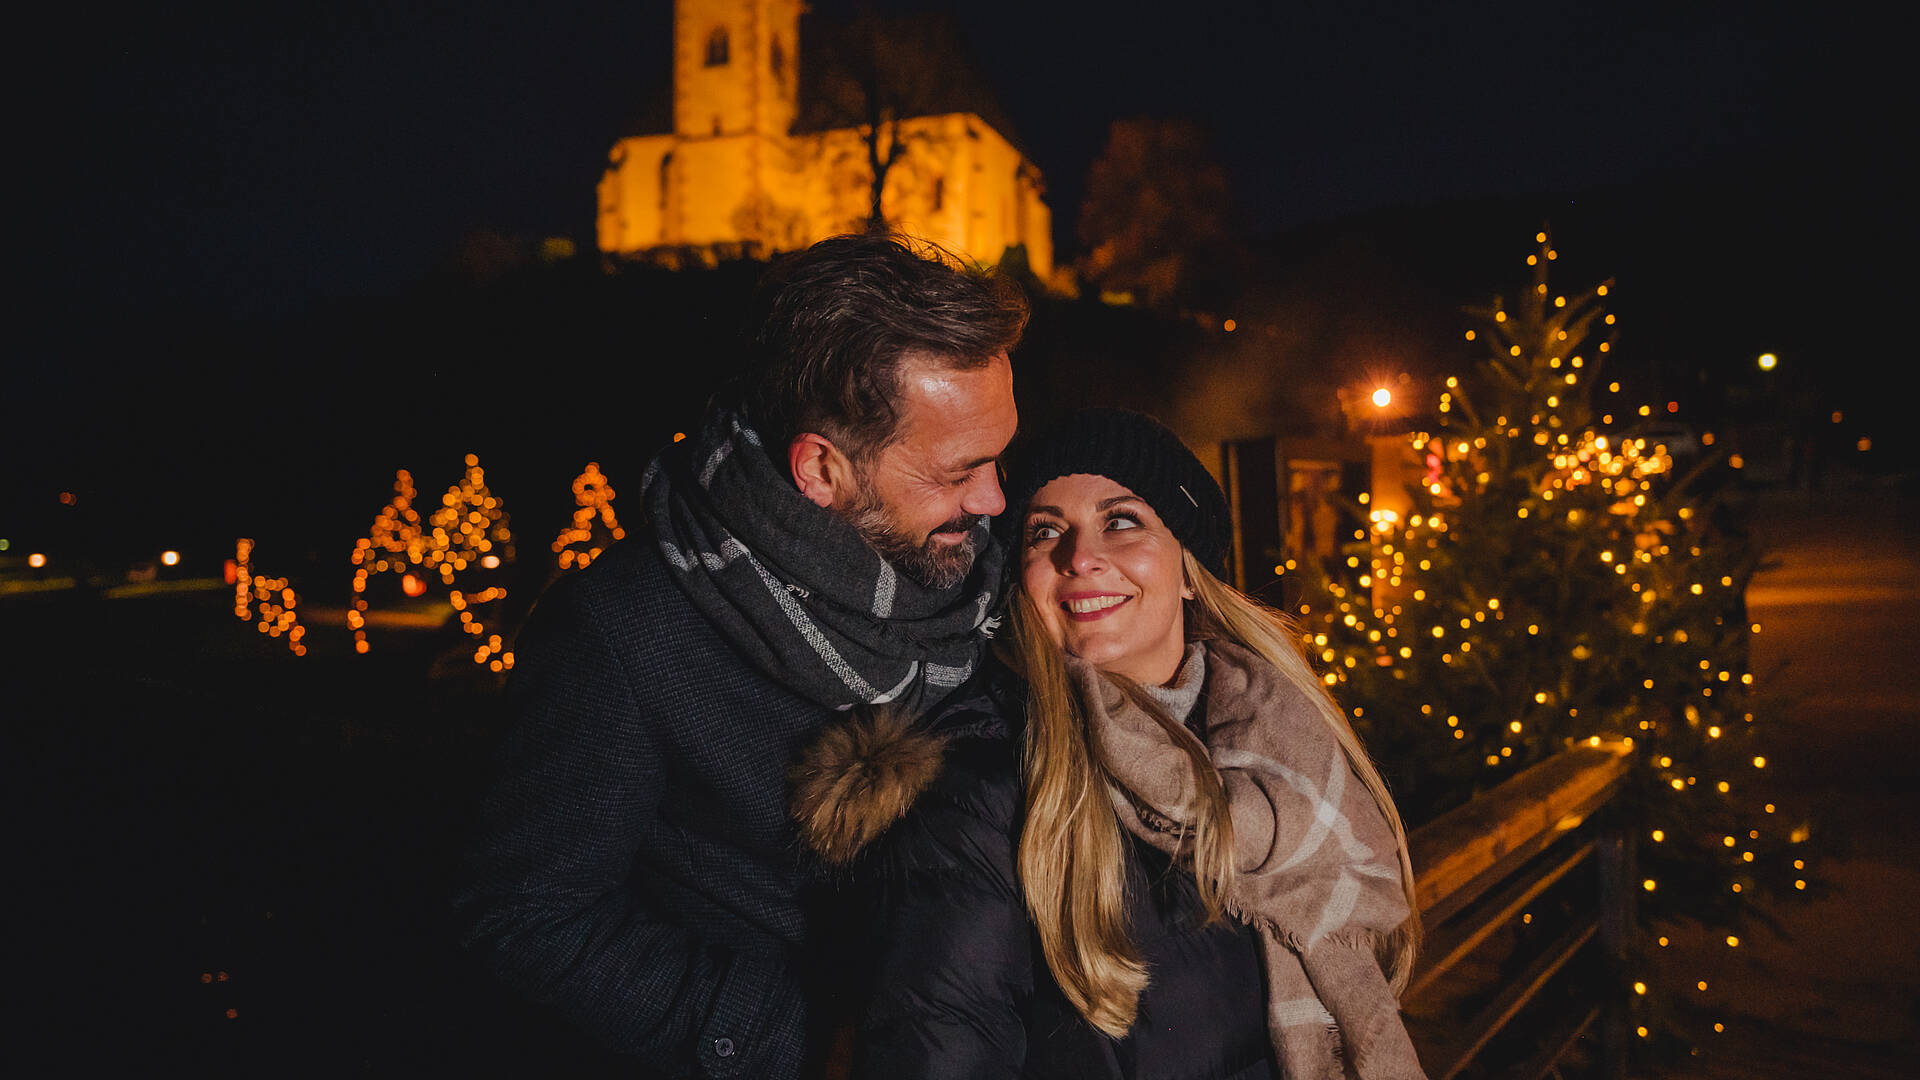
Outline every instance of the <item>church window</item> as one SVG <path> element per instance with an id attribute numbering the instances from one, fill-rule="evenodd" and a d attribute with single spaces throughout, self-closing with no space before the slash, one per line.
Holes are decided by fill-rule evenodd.
<path id="1" fill-rule="evenodd" d="M 730 46 L 728 34 L 724 27 L 716 27 L 709 35 L 707 42 L 705 65 L 711 67 L 728 65 L 730 58 Z"/>
<path id="2" fill-rule="evenodd" d="M 772 38 L 770 52 L 770 66 L 772 75 L 778 80 L 784 77 L 785 59 L 784 50 L 780 39 L 777 35 Z"/>
<path id="3" fill-rule="evenodd" d="M 938 211 L 944 209 L 944 177 L 935 177 L 932 196 L 933 210 Z"/>
<path id="4" fill-rule="evenodd" d="M 673 160 L 673 154 L 671 150 L 662 157 L 659 167 L 658 200 L 659 239 L 661 243 L 667 242 L 669 231 L 670 186 Z"/>

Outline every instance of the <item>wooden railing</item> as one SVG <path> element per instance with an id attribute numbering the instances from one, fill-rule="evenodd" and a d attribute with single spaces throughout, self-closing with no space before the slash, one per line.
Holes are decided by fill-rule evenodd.
<path id="1" fill-rule="evenodd" d="M 1498 935 L 1513 928 L 1545 893 L 1579 871 L 1592 862 L 1591 895 L 1553 940 L 1526 957 L 1509 957 L 1492 992 L 1477 995 L 1471 1013 L 1432 1032 L 1413 1025 L 1422 1059 L 1431 1080 L 1450 1080 L 1478 1063 L 1477 1073 L 1488 1073 L 1487 1052 L 1498 1040 L 1509 1048 L 1492 1071 L 1521 1080 L 1536 1080 L 1552 1072 L 1582 1039 L 1597 1036 L 1599 1076 L 1624 1077 L 1627 1023 L 1623 970 L 1632 904 L 1632 845 L 1604 811 L 1623 784 L 1631 759 L 1627 744 L 1591 742 L 1574 747 L 1529 768 L 1494 789 L 1418 829 L 1409 838 L 1427 941 L 1405 997 L 1410 1009 L 1458 989 L 1452 979 Z M 1507 1029 L 1577 957 L 1586 957 L 1584 985 L 1556 990 L 1555 1003 L 1520 1032 Z"/>

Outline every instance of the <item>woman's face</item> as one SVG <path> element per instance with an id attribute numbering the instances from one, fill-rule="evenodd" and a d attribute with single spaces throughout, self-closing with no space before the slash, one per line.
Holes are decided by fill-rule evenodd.
<path id="1" fill-rule="evenodd" d="M 1119 483 L 1101 475 L 1075 474 L 1054 479 L 1035 493 L 1024 522 L 1022 584 L 1056 643 L 1072 655 L 1146 685 L 1165 685 L 1176 675 L 1185 651 L 1182 599 L 1192 596 L 1184 581 L 1181 545 L 1148 504 Z"/>

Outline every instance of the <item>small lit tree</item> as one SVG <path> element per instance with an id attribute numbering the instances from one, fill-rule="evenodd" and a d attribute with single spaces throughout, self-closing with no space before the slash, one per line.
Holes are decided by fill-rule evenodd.
<path id="1" fill-rule="evenodd" d="M 473 660 L 500 672 L 512 667 L 512 655 L 500 633 L 489 632 L 486 616 L 507 594 L 500 572 L 514 561 L 514 548 L 505 504 L 487 488 L 484 472 L 475 454 L 466 454 L 463 477 L 442 496 L 441 505 L 429 518 L 423 566 L 437 571 L 465 632 L 479 639 Z"/>
<path id="2" fill-rule="evenodd" d="M 236 541 L 234 614 L 239 619 L 253 623 L 257 631 L 271 638 L 285 638 L 289 649 L 295 656 L 305 656 L 307 649 L 304 640 L 306 632 L 297 615 L 298 596 L 287 578 L 256 574 L 253 562 L 254 539 L 241 538 Z"/>
<path id="3" fill-rule="evenodd" d="M 427 546 L 421 520 L 413 505 L 417 493 L 410 473 L 405 469 L 396 471 L 393 498 L 376 515 L 367 536 L 356 541 L 351 560 L 354 570 L 347 622 L 354 635 L 356 652 L 365 654 L 370 647 L 366 634 L 366 616 L 369 610 L 369 590 L 384 574 L 397 578 L 404 595 L 415 596 L 424 590 L 424 583 L 412 572 L 421 565 Z"/>
<path id="4" fill-rule="evenodd" d="M 613 505 L 616 493 L 596 463 L 590 461 L 582 473 L 573 481 L 572 488 L 577 507 L 572 516 L 571 524 L 557 535 L 552 545 L 560 571 L 584 569 L 613 542 L 624 538 L 626 532 L 619 524 Z"/>

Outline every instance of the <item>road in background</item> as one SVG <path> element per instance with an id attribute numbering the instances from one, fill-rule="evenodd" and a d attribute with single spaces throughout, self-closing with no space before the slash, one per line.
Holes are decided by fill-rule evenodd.
<path id="1" fill-rule="evenodd" d="M 1761 905 L 1781 921 L 1782 934 L 1760 927 L 1734 953 L 1712 941 L 1675 941 L 1682 956 L 1716 972 L 1703 998 L 1727 1015 L 1727 1033 L 1692 1075 L 1707 1077 L 1906 1077 L 1920 1058 L 1920 815 L 1914 796 L 1920 781 L 1920 506 L 1887 488 L 1856 484 L 1833 494 L 1769 493 L 1756 502 L 1755 530 L 1770 558 L 1747 594 L 1750 616 L 1763 625 L 1751 655 L 1762 696 L 1755 713 L 1763 724 L 1779 805 L 1811 820 L 1808 878 L 1831 886 L 1831 894 L 1805 902 Z"/>

